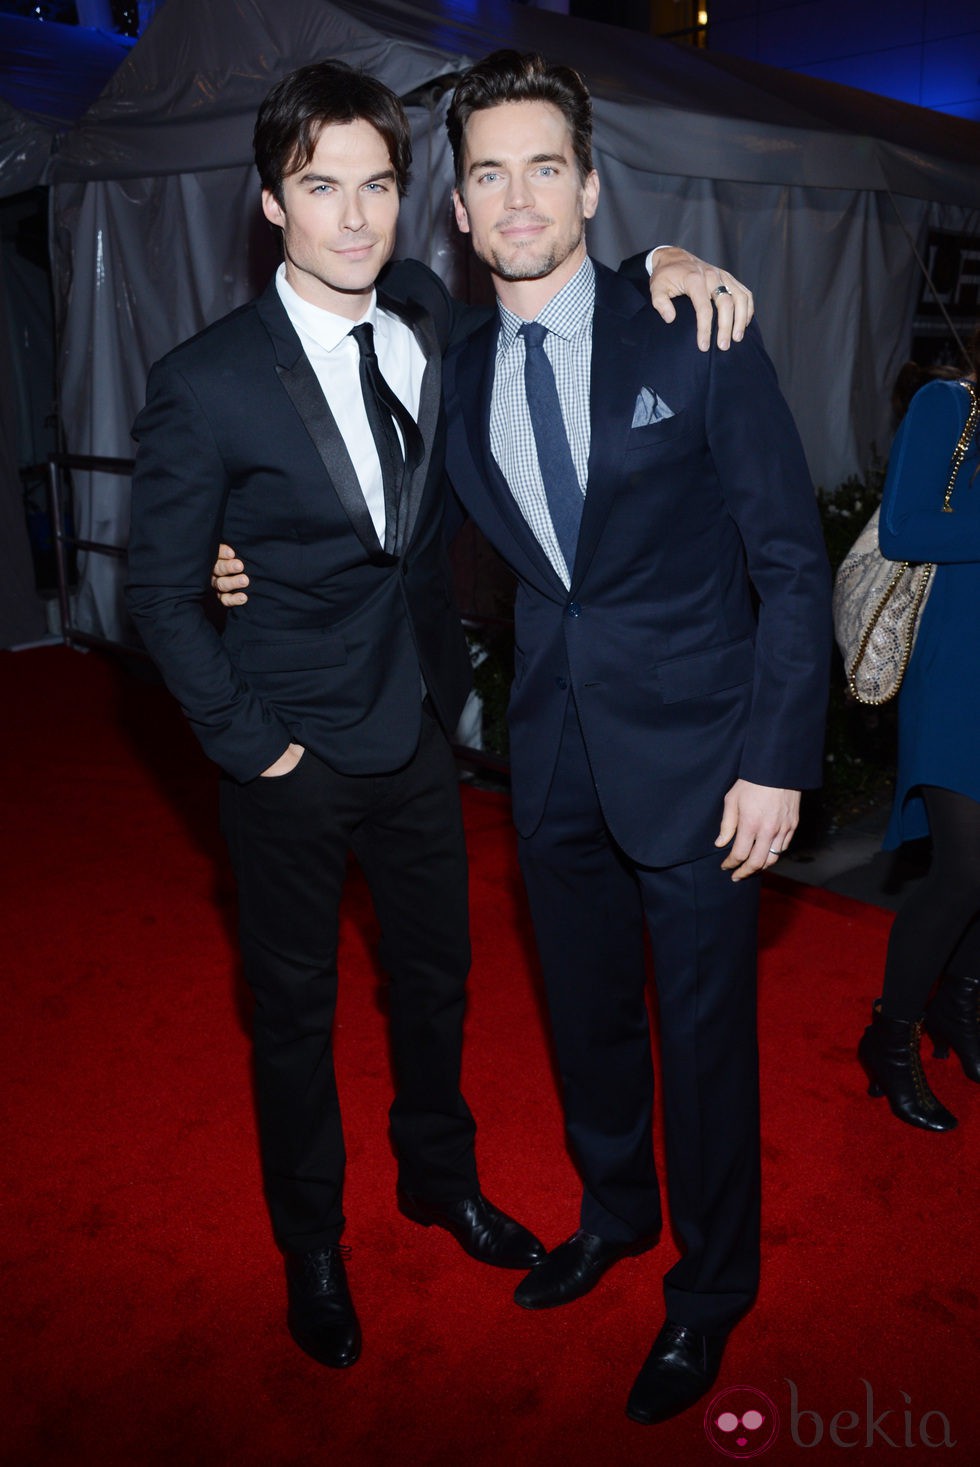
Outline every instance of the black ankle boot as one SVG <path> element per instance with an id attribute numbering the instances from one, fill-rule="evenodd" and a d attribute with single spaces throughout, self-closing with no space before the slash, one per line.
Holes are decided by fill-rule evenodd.
<path id="1" fill-rule="evenodd" d="M 885 1095 L 894 1114 L 908 1124 L 932 1131 L 949 1131 L 957 1125 L 957 1120 L 937 1099 L 930 1088 L 922 1067 L 919 1048 L 923 1020 L 911 1021 L 895 1020 L 882 1015 L 880 1001 L 874 1004 L 871 1023 L 866 1029 L 858 1045 L 858 1057 L 869 1078 L 868 1095 L 875 1096 Z"/>
<path id="2" fill-rule="evenodd" d="M 944 979 L 926 1011 L 923 1025 L 934 1042 L 934 1057 L 946 1059 L 952 1049 L 956 1054 L 968 1079 L 980 1083 L 980 978 L 950 976 Z"/>

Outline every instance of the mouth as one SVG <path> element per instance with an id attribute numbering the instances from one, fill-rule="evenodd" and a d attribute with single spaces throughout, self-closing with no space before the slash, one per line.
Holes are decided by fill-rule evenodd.
<path id="1" fill-rule="evenodd" d="M 334 253 L 349 262 L 357 262 L 366 258 L 372 253 L 376 246 L 377 241 L 373 241 L 344 249 L 336 249 Z"/>
<path id="2" fill-rule="evenodd" d="M 517 221 L 507 222 L 498 226 L 498 232 L 505 238 L 510 239 L 535 238 L 545 231 L 551 224 L 551 220 L 533 219 L 525 219 Z"/>

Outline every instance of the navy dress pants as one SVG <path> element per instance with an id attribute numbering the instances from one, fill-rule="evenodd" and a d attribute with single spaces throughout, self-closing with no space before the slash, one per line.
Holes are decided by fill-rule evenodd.
<path id="1" fill-rule="evenodd" d="M 759 1266 L 759 1135 L 756 994 L 758 878 L 733 883 L 718 850 L 681 865 L 656 870 L 636 865 L 618 847 L 603 818 L 574 705 L 570 699 L 559 757 L 542 823 L 520 843 L 520 855 L 542 964 L 562 1088 L 567 1138 L 584 1182 L 580 1226 L 606 1240 L 629 1241 L 659 1232 L 663 1220 L 652 1145 L 653 1069 L 647 1005 L 644 931 L 650 936 L 659 1017 L 661 1078 L 670 1215 L 683 1256 L 665 1277 L 667 1316 L 702 1333 L 725 1333 L 750 1306 L 757 1290 Z"/>

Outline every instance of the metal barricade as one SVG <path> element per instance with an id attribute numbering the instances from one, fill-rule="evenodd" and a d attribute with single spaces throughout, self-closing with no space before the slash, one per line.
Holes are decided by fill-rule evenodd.
<path id="1" fill-rule="evenodd" d="M 68 572 L 67 549 L 106 555 L 116 559 L 125 559 L 126 549 L 117 545 L 80 538 L 64 529 L 66 500 L 64 474 L 66 470 L 114 473 L 131 475 L 134 465 L 133 459 L 62 453 L 48 455 L 47 499 L 55 561 L 60 622 L 62 639 L 65 644 L 100 648 L 142 657 L 148 656 L 144 649 L 87 632 L 73 624 Z"/>

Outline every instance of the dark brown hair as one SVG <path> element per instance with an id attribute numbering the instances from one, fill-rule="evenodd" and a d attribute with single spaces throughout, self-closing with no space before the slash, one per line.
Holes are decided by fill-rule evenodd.
<path id="1" fill-rule="evenodd" d="M 569 127 L 576 164 L 582 183 L 592 170 L 592 105 L 588 90 L 580 74 L 569 67 L 551 64 L 538 54 L 499 49 L 464 72 L 459 79 L 447 115 L 447 129 L 453 156 L 457 189 L 462 189 L 465 128 L 472 114 L 507 102 L 524 101 L 545 101 L 559 108 Z"/>
<path id="2" fill-rule="evenodd" d="M 401 102 L 391 90 L 377 80 L 336 60 L 323 60 L 303 67 L 282 78 L 267 95 L 258 111 L 253 136 L 255 162 L 263 186 L 283 205 L 283 177 L 307 167 L 324 127 L 362 120 L 373 126 L 387 145 L 399 194 L 404 194 L 408 186 L 412 156 L 410 127 Z"/>

